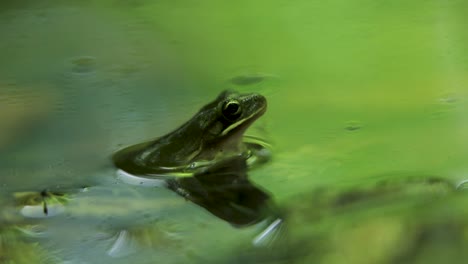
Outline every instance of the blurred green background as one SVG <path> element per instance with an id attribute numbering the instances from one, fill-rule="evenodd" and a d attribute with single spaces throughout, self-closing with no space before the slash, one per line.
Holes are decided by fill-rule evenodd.
<path id="1" fill-rule="evenodd" d="M 53 256 L 53 261 L 116 263 L 148 263 L 161 258 L 167 263 L 197 262 L 340 263 L 463 263 L 468 247 L 468 230 L 464 191 L 424 183 L 421 191 L 412 192 L 415 184 L 407 184 L 406 178 L 437 177 L 454 185 L 467 178 L 468 136 L 468 60 L 467 1 L 376 1 L 360 0 L 304 1 L 261 0 L 217 1 L 170 0 L 30 1 L 5 0 L 0 6 L 0 190 L 5 198 L 16 192 L 98 185 L 97 189 L 70 203 L 67 215 L 38 221 L 10 220 L 20 209 L 4 198 L 1 228 L 0 260 L 6 263 L 27 263 Z M 251 248 L 251 238 L 257 229 L 236 229 L 167 192 L 123 186 L 114 180 L 109 157 L 119 148 L 168 133 L 188 119 L 202 106 L 226 88 L 263 94 L 268 100 L 268 112 L 247 132 L 273 142 L 273 162 L 249 173 L 252 180 L 270 192 L 291 218 L 286 236 L 278 238 L 280 244 L 292 245 L 289 253 L 268 248 Z M 136 232 L 147 248 L 132 245 L 136 254 L 111 255 L 114 234 L 140 228 L 142 218 L 159 224 Z M 358 190 L 365 202 L 337 213 L 330 202 L 351 190 Z M 375 184 L 383 179 L 401 180 L 390 198 L 379 196 L 370 204 Z M 45 235 L 34 242 L 24 241 L 12 231 L 12 226 L 28 229 L 30 225 L 43 227 Z M 169 235 L 171 243 L 150 240 Z M 158 204 L 160 192 L 171 202 Z M 128 211 L 117 211 L 121 203 L 128 205 Z M 325 195 L 315 191 L 321 188 L 328 190 Z M 27 248 L 16 253 L 12 249 Z M 79 253 L 91 247 L 87 254 Z"/>

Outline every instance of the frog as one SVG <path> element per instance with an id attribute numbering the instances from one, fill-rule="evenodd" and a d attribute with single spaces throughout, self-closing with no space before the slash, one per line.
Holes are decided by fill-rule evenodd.
<path id="1" fill-rule="evenodd" d="M 115 153 L 112 158 L 114 165 L 119 169 L 132 175 L 191 175 L 199 169 L 210 165 L 226 158 L 238 155 L 248 159 L 255 153 L 261 153 L 264 145 L 258 140 L 244 140 L 244 133 L 254 122 L 266 112 L 267 106 L 267 101 L 265 97 L 257 93 L 241 93 L 231 90 L 223 90 L 215 99 L 204 106 L 189 120 L 173 131 L 159 138 L 123 148 Z"/>

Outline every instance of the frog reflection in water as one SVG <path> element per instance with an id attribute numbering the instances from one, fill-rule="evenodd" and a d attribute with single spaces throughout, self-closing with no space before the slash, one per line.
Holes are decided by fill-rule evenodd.
<path id="1" fill-rule="evenodd" d="M 194 172 L 198 168 L 207 166 L 225 158 L 240 155 L 249 156 L 249 149 L 243 141 L 243 134 L 248 127 L 266 111 L 266 98 L 256 93 L 242 94 L 226 90 L 219 94 L 216 99 L 203 107 L 190 120 L 174 131 L 156 140 L 138 144 L 123 149 L 114 154 L 113 161 L 117 167 L 129 173 L 139 175 L 159 175 L 163 174 Z"/>

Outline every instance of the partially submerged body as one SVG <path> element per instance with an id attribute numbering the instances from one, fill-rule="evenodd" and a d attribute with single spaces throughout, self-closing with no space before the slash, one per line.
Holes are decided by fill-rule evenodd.
<path id="1" fill-rule="evenodd" d="M 223 159 L 235 156 L 243 156 L 247 159 L 252 155 L 251 150 L 256 151 L 254 143 L 243 143 L 243 136 L 248 127 L 266 111 L 266 99 L 258 94 L 240 94 L 230 91 L 224 91 L 213 101 L 201 108 L 190 120 L 174 131 L 155 140 L 134 145 L 123 149 L 114 154 L 113 161 L 116 167 L 128 173 L 136 175 L 160 175 L 192 173 L 198 168 L 207 166 Z"/>

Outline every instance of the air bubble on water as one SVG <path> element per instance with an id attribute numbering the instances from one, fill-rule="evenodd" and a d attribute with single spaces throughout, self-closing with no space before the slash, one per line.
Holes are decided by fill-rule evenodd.
<path id="1" fill-rule="evenodd" d="M 358 121 L 354 121 L 354 120 L 352 121 L 348 121 L 345 126 L 345 129 L 349 131 L 353 131 L 358 130 L 362 128 L 362 124 Z"/>
<path id="2" fill-rule="evenodd" d="M 244 74 L 240 74 L 230 78 L 228 81 L 232 84 L 236 85 L 237 86 L 247 86 L 251 85 L 258 84 L 268 79 L 276 79 L 279 77 L 277 76 L 272 74 L 262 73 L 248 73 Z"/>
<path id="3" fill-rule="evenodd" d="M 74 58 L 71 61 L 71 69 L 73 73 L 78 74 L 89 74 L 95 72 L 96 68 L 96 61 L 95 57 L 91 56 L 82 56 Z"/>
<path id="4" fill-rule="evenodd" d="M 453 93 L 449 93 L 445 94 L 440 97 L 439 97 L 438 101 L 443 104 L 452 104 L 457 102 L 458 101 L 458 97 L 457 94 Z"/>

